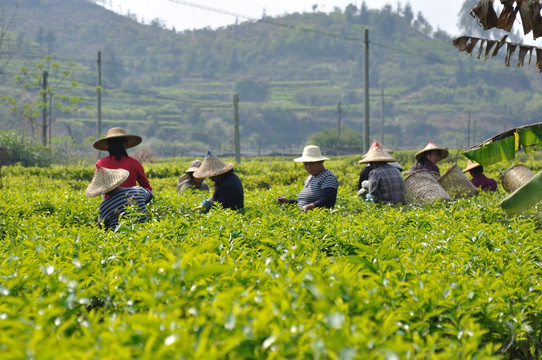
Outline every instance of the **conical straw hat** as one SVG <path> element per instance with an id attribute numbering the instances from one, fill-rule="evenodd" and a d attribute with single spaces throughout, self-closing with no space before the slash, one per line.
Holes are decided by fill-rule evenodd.
<path id="1" fill-rule="evenodd" d="M 476 162 L 473 161 L 469 159 L 467 162 L 467 167 L 461 172 L 465 173 L 471 170 L 480 166 L 482 166 Z"/>
<path id="2" fill-rule="evenodd" d="M 363 164 L 361 163 L 382 162 L 397 162 L 394 158 L 381 148 L 380 144 L 376 141 L 374 141 L 371 147 L 358 163 Z"/>
<path id="3" fill-rule="evenodd" d="M 93 147 L 99 150 L 108 151 L 108 139 L 117 138 L 126 138 L 125 147 L 126 149 L 131 148 L 136 146 L 142 142 L 142 138 L 137 135 L 127 134 L 123 128 L 117 127 L 113 127 L 108 130 L 106 137 L 102 138 L 98 140 L 93 143 Z"/>
<path id="4" fill-rule="evenodd" d="M 307 145 L 309 146 L 305 146 L 301 157 L 295 159 L 292 161 L 299 162 L 317 162 L 322 161 L 329 160 L 329 158 L 322 156 L 321 151 L 319 147 L 314 145 Z"/>
<path id="5" fill-rule="evenodd" d="M 434 150 L 436 150 L 440 151 L 441 156 L 441 160 L 447 157 L 449 153 L 448 150 L 440 147 L 438 147 L 431 141 L 429 141 L 425 148 L 421 150 L 415 154 L 415 159 L 418 160 L 427 152 Z"/>
<path id="6" fill-rule="evenodd" d="M 201 167 L 202 163 L 202 161 L 196 159 L 191 162 L 189 167 L 186 171 L 185 169 L 185 173 L 195 172 L 197 169 Z"/>
<path id="7" fill-rule="evenodd" d="M 129 171 L 124 169 L 110 169 L 104 168 L 97 166 L 92 180 L 85 191 L 85 195 L 89 197 L 93 197 L 101 195 L 106 194 L 112 190 L 119 186 L 127 179 L 129 175 Z"/>
<path id="8" fill-rule="evenodd" d="M 235 166 L 231 163 L 224 162 L 214 155 L 209 151 L 200 167 L 192 174 L 196 178 L 206 178 L 215 176 L 223 174 L 234 168 L 233 167 Z"/>

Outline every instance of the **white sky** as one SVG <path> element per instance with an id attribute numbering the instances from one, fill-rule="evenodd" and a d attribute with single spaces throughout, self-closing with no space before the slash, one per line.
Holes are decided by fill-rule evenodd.
<path id="1" fill-rule="evenodd" d="M 363 0 L 230 0 L 226 1 L 222 0 L 105 0 L 107 8 L 123 15 L 129 12 L 136 15 L 139 21 L 143 20 L 146 24 L 157 18 L 162 20 L 168 29 L 174 26 L 177 31 L 198 29 L 208 27 L 215 29 L 219 27 L 234 24 L 237 18 L 233 14 L 241 15 L 239 22 L 249 19 L 260 19 L 264 13 L 269 16 L 275 16 L 297 12 L 312 12 L 313 5 L 318 5 L 317 11 L 330 12 L 336 7 L 344 10 L 347 5 L 352 3 L 359 7 Z M 395 11 L 398 2 L 404 7 L 409 1 L 415 16 L 420 11 L 436 31 L 437 27 L 452 35 L 460 35 L 456 26 L 458 18 L 458 14 L 463 2 L 462 0 L 365 0 L 366 5 L 372 9 L 380 9 L 386 4 L 390 4 Z"/>

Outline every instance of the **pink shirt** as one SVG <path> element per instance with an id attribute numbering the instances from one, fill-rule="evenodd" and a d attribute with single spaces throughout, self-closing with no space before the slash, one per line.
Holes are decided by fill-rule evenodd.
<path id="1" fill-rule="evenodd" d="M 152 192 L 152 188 L 147 178 L 143 168 L 140 162 L 134 158 L 130 157 L 123 157 L 118 161 L 112 156 L 107 156 L 96 161 L 96 165 L 105 168 L 114 169 L 118 169 L 120 168 L 128 170 L 130 174 L 126 181 L 120 187 L 132 187 L 138 185 Z"/>

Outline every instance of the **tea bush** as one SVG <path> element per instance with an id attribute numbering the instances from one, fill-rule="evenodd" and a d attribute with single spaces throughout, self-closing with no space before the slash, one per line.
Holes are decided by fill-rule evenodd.
<path id="1" fill-rule="evenodd" d="M 102 231 L 95 224 L 100 198 L 86 198 L 83 193 L 92 176 L 93 166 L 54 166 L 43 169 L 17 167 L 4 167 L 4 187 L 0 192 L 0 356 L 6 359 L 127 359 L 138 358 L 279 359 L 283 358 L 350 359 L 441 359 L 540 358 L 542 321 L 539 309 L 542 304 L 540 208 L 536 206 L 517 217 L 509 217 L 496 205 L 506 195 L 502 191 L 452 202 L 427 205 L 388 206 L 365 203 L 358 198 L 354 189 L 360 169 L 356 157 L 344 157 L 325 164 L 340 177 L 337 206 L 332 210 L 317 209 L 305 214 L 293 206 L 277 206 L 274 199 L 279 195 L 296 196 L 306 175 L 301 164 L 275 159 L 245 160 L 235 168 L 245 186 L 245 211 L 239 213 L 217 208 L 205 215 L 190 210 L 210 193 L 176 193 L 176 179 L 188 165 L 189 159 L 145 165 L 156 195 L 149 205 L 149 222 L 141 224 L 125 220 L 116 231 Z M 497 178 L 499 166 L 486 172 Z"/>

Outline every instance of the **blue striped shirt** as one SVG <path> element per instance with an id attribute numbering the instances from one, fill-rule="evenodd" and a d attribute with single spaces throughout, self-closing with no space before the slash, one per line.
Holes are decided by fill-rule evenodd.
<path id="1" fill-rule="evenodd" d="M 139 222 L 143 222 L 146 221 L 146 205 L 152 198 L 152 193 L 146 189 L 138 186 L 123 188 L 119 191 L 115 193 L 101 203 L 99 207 L 99 217 L 98 221 L 101 223 L 103 221 L 105 227 L 109 229 L 115 229 L 118 224 L 119 216 L 125 213 L 127 206 L 133 205 L 137 207 L 137 211 L 142 214 L 139 218 Z"/>
<path id="2" fill-rule="evenodd" d="M 298 206 L 301 208 L 306 205 L 314 203 L 316 207 L 327 207 L 332 208 L 335 204 L 337 191 L 339 184 L 336 176 L 329 170 L 326 169 L 316 176 L 309 175 L 305 181 L 304 187 L 297 197 Z"/>

